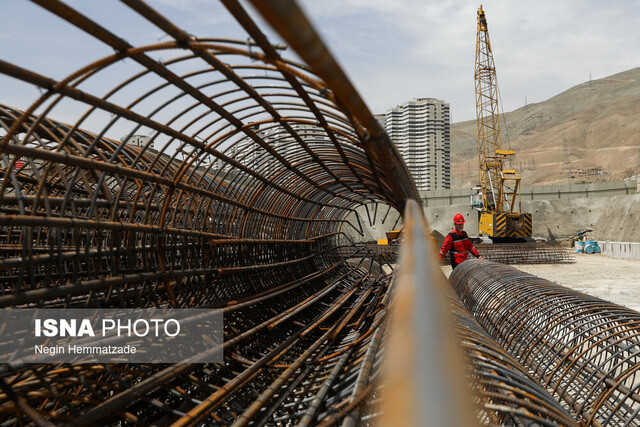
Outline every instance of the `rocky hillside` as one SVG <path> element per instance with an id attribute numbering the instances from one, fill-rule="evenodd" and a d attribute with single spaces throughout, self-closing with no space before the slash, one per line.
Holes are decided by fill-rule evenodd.
<path id="1" fill-rule="evenodd" d="M 510 143 L 516 154 L 512 166 L 519 170 L 525 185 L 560 184 L 622 179 L 640 172 L 640 67 L 608 77 L 578 85 L 544 102 L 528 105 L 505 115 Z M 451 142 L 452 188 L 468 187 L 478 182 L 478 163 L 475 120 L 452 124 Z M 508 146 L 504 125 L 501 120 L 503 148 Z"/>

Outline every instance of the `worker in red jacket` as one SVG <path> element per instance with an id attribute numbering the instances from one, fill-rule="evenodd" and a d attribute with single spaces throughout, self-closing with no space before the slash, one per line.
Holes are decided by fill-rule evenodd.
<path id="1" fill-rule="evenodd" d="M 446 236 L 441 249 L 438 255 L 439 259 L 443 260 L 447 252 L 451 252 L 450 256 L 452 268 L 454 268 L 467 259 L 469 252 L 478 258 L 483 258 L 478 251 L 473 245 L 466 232 L 463 230 L 465 221 L 463 215 L 458 213 L 453 218 L 455 229 Z"/>

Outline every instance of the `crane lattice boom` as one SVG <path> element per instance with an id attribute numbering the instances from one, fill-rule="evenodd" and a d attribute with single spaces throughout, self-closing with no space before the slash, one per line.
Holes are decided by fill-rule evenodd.
<path id="1" fill-rule="evenodd" d="M 480 172 L 480 183 L 482 198 L 482 210 L 480 226 L 480 233 L 486 233 L 491 236 L 501 235 L 501 237 L 531 237 L 531 221 L 529 213 L 525 219 L 520 218 L 520 202 L 519 191 L 520 177 L 514 169 L 504 169 L 506 159 L 513 155 L 514 151 L 510 149 L 502 149 L 500 132 L 497 77 L 484 9 L 480 6 L 477 16 L 477 27 L 475 73 L 475 88 L 478 148 Z M 519 223 L 524 220 L 528 224 L 507 224 L 515 222 Z M 513 226 L 519 230 L 513 231 Z M 496 230 L 499 225 L 501 230 Z"/>

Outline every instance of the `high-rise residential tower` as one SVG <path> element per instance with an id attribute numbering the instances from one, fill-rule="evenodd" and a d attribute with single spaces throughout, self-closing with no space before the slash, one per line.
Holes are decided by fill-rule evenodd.
<path id="1" fill-rule="evenodd" d="M 385 115 L 385 128 L 391 139 L 397 146 L 415 180 L 418 190 L 430 190 L 449 189 L 451 184 L 450 173 L 450 105 L 441 100 L 430 98 L 418 98 L 399 105 L 387 111 Z"/>

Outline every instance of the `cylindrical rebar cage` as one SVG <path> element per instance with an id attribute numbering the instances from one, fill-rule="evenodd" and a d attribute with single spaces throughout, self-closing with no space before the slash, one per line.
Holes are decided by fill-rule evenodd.
<path id="1" fill-rule="evenodd" d="M 483 328 L 579 419 L 591 425 L 638 425 L 640 410 L 639 378 L 640 370 L 640 313 L 586 294 L 560 286 L 547 280 L 520 271 L 512 267 L 481 260 L 470 260 L 464 262 L 452 272 L 450 279 L 452 285 L 467 308 Z"/>

